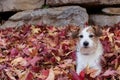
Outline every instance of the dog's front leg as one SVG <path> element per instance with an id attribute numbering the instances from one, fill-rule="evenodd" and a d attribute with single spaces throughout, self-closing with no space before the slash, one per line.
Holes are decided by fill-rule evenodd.
<path id="1" fill-rule="evenodd" d="M 83 70 L 82 65 L 78 64 L 77 63 L 76 69 L 76 73 L 79 75 L 82 70 Z"/>

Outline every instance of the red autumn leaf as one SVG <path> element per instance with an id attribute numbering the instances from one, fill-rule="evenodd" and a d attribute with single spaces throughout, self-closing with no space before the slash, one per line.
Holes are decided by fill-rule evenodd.
<path id="1" fill-rule="evenodd" d="M 41 70 L 42 75 L 47 76 L 49 75 L 49 70 L 42 69 L 44 70 Z"/>
<path id="2" fill-rule="evenodd" d="M 25 80 L 33 80 L 34 76 L 32 72 L 28 72 L 27 76 L 26 76 Z"/>
<path id="3" fill-rule="evenodd" d="M 47 78 L 45 79 L 48 80 L 55 80 L 55 75 L 53 70 L 52 67 L 49 71 L 49 74 Z"/>
<path id="4" fill-rule="evenodd" d="M 80 80 L 84 80 L 85 78 L 85 72 L 83 71 L 81 71 L 79 75 Z"/>
<path id="5" fill-rule="evenodd" d="M 17 56 L 19 52 L 16 48 L 12 48 L 10 52 L 10 55 L 13 57 Z"/>
<path id="6" fill-rule="evenodd" d="M 40 59 L 40 57 L 36 56 L 34 56 L 31 60 L 27 61 L 33 66 L 35 66 L 35 65 Z"/>
<path id="7" fill-rule="evenodd" d="M 47 26 L 46 28 L 48 32 L 53 32 L 57 31 L 57 28 L 52 26 Z"/>
<path id="8" fill-rule="evenodd" d="M 105 71 L 102 75 L 103 76 L 109 76 L 117 74 L 116 73 L 116 71 L 114 70 L 109 69 Z"/>
<path id="9" fill-rule="evenodd" d="M 75 71 L 71 70 L 70 69 L 70 73 L 72 76 L 72 80 L 84 80 L 84 73 L 82 71 L 79 76 Z"/>
<path id="10" fill-rule="evenodd" d="M 104 52 L 107 53 L 111 52 L 111 45 L 109 41 L 109 38 L 107 37 L 103 40 L 101 40 L 102 44 L 103 44 Z"/>
<path id="11" fill-rule="evenodd" d="M 30 53 L 29 48 L 24 48 L 23 51 L 24 54 L 29 55 L 30 55 Z"/>
<path id="12" fill-rule="evenodd" d="M 120 36 L 115 36 L 116 41 L 117 40 L 120 40 Z"/>
<path id="13" fill-rule="evenodd" d="M 32 66 L 31 69 L 32 72 L 39 73 L 41 69 L 41 67 L 36 66 Z"/>

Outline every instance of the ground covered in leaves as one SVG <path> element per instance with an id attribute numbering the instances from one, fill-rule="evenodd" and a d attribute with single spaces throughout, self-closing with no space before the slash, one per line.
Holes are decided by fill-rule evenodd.
<path id="1" fill-rule="evenodd" d="M 25 25 L 21 27 L 17 28 L 12 28 L 4 29 L 0 30 L 0 80 L 119 80 L 120 78 L 120 23 L 119 23 L 117 24 L 116 24 L 112 27 L 105 26 L 103 29 L 103 35 L 104 36 L 100 37 L 102 43 L 104 47 L 104 54 L 101 59 L 103 59 L 101 63 L 103 68 L 101 75 L 95 78 L 91 78 L 90 72 L 89 74 L 88 72 L 89 70 L 82 71 L 79 76 L 76 74 L 75 69 L 75 64 L 76 66 L 75 59 L 76 59 L 75 52 L 75 46 L 76 40 L 71 38 L 70 35 L 71 32 L 77 30 L 77 27 L 73 26 L 71 28 L 65 27 L 57 27 L 41 25 Z"/>

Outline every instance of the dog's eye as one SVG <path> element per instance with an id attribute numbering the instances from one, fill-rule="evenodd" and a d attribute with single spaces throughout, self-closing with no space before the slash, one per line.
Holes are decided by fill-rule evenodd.
<path id="1" fill-rule="evenodd" d="M 93 35 L 89 35 L 90 38 L 93 38 L 95 36 Z"/>
<path id="2" fill-rule="evenodd" d="M 78 36 L 81 38 L 83 38 L 83 35 Z"/>

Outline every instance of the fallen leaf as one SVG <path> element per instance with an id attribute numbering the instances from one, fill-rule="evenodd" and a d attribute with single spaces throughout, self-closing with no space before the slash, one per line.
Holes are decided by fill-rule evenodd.
<path id="1" fill-rule="evenodd" d="M 31 27 L 32 31 L 32 34 L 36 34 L 40 32 L 41 31 L 40 28 L 36 28 L 33 24 Z"/>
<path id="2" fill-rule="evenodd" d="M 119 67 L 117 69 L 117 74 L 119 74 L 120 76 L 120 64 Z"/>
<path id="3" fill-rule="evenodd" d="M 7 60 L 3 57 L 0 57 L 0 63 L 4 62 L 5 61 Z"/>
<path id="4" fill-rule="evenodd" d="M 10 55 L 13 57 L 17 56 L 19 52 L 16 48 L 12 48 L 10 52 Z"/>
<path id="5" fill-rule="evenodd" d="M 13 76 L 11 72 L 7 69 L 5 69 L 5 71 L 8 77 L 12 80 L 16 80 L 15 77 L 16 76 Z"/>
<path id="6" fill-rule="evenodd" d="M 28 70 L 25 71 L 16 69 L 14 70 L 17 75 L 18 75 L 19 79 L 20 80 L 25 80 L 26 76 L 27 73 L 28 75 Z"/>
<path id="7" fill-rule="evenodd" d="M 34 76 L 32 72 L 28 72 L 26 77 L 25 80 L 33 80 Z"/>
<path id="8" fill-rule="evenodd" d="M 89 74 L 91 78 L 95 78 L 96 76 L 95 75 L 98 70 L 93 68 L 90 68 L 88 64 L 85 70 L 86 74 Z"/>
<path id="9" fill-rule="evenodd" d="M 81 76 L 82 75 L 79 76 L 75 71 L 71 70 L 70 69 L 70 73 L 72 77 L 72 80 L 84 80 L 84 76 L 83 75 Z"/>
<path id="10" fill-rule="evenodd" d="M 45 79 L 48 80 L 55 80 L 55 75 L 53 70 L 52 67 L 49 71 L 49 74 L 47 78 Z"/>
<path id="11" fill-rule="evenodd" d="M 23 58 L 21 57 L 17 57 L 19 58 L 16 58 L 10 63 L 14 66 L 20 65 L 23 66 L 27 66 L 28 62 Z"/>
<path id="12" fill-rule="evenodd" d="M 28 61 L 32 66 L 36 66 L 35 65 L 40 59 L 40 57 L 34 56 L 31 60 Z"/>
<path id="13" fill-rule="evenodd" d="M 102 75 L 103 76 L 109 76 L 117 74 L 116 73 L 116 71 L 114 70 L 109 69 L 105 71 Z"/>

